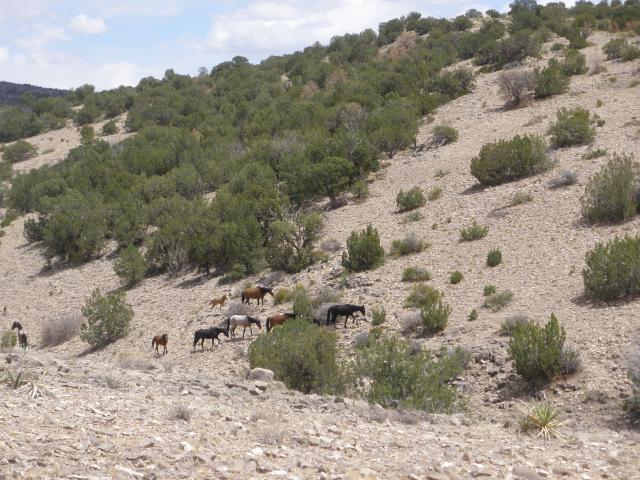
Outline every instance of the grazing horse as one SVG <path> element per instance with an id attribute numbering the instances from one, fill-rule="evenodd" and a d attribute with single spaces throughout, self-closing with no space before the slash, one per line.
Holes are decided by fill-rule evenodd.
<path id="1" fill-rule="evenodd" d="M 269 331 L 277 325 L 282 325 L 288 320 L 297 317 L 297 314 L 293 313 L 281 313 L 283 314 L 278 314 L 271 316 L 266 319 L 266 329 L 268 333 Z"/>
<path id="2" fill-rule="evenodd" d="M 213 298 L 209 303 L 210 304 L 212 310 L 215 306 L 219 306 L 222 307 L 227 299 L 227 298 L 226 294 L 222 296 L 217 298 Z"/>
<path id="3" fill-rule="evenodd" d="M 267 287 L 261 286 L 251 288 L 247 288 L 242 292 L 241 299 L 242 303 L 250 304 L 250 299 L 256 299 L 259 305 L 261 300 L 264 306 L 264 297 L 269 293 L 273 298 L 274 296 L 272 289 Z"/>
<path id="4" fill-rule="evenodd" d="M 227 319 L 227 329 L 230 329 L 231 337 L 235 339 L 235 330 L 237 326 L 243 327 L 243 340 L 247 328 L 249 328 L 252 337 L 252 332 L 251 325 L 256 324 L 260 330 L 262 329 L 261 320 L 251 317 L 247 315 L 233 315 Z"/>
<path id="5" fill-rule="evenodd" d="M 167 348 L 168 340 L 168 334 L 164 333 L 166 334 L 158 335 L 154 336 L 152 340 L 152 349 L 155 346 L 156 353 L 159 355 L 159 346 L 163 346 L 164 350 L 163 351 L 163 355 L 164 355 L 168 352 Z"/>
<path id="6" fill-rule="evenodd" d="M 212 339 L 212 349 L 215 344 L 215 340 L 218 339 L 218 346 L 221 342 L 219 335 L 223 334 L 227 337 L 229 337 L 229 327 L 224 328 L 216 326 L 213 327 L 208 329 L 200 329 L 196 331 L 194 335 L 193 347 L 194 351 L 198 342 L 201 341 L 202 350 L 204 347 L 204 343 L 205 339 Z"/>
<path id="7" fill-rule="evenodd" d="M 365 305 L 341 304 L 337 304 L 329 308 L 327 312 L 327 325 L 336 324 L 336 318 L 339 316 L 345 316 L 344 328 L 346 328 L 349 316 L 351 316 L 354 322 L 356 318 L 354 314 L 356 312 L 360 312 L 365 315 Z"/>
<path id="8" fill-rule="evenodd" d="M 27 335 L 22 326 L 19 322 L 15 321 L 14 321 L 12 325 L 11 330 L 17 329 L 17 333 L 19 341 L 19 344 L 21 348 L 26 349 L 28 345 L 27 336 Z"/>

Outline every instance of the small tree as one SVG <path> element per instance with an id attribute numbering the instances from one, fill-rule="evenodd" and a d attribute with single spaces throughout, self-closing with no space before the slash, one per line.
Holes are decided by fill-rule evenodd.
<path id="1" fill-rule="evenodd" d="M 105 136 L 116 134 L 118 130 L 116 124 L 113 120 L 110 120 L 103 125 L 102 130 L 102 135 Z"/>
<path id="2" fill-rule="evenodd" d="M 83 144 L 90 144 L 94 141 L 95 135 L 94 129 L 92 126 L 88 125 L 83 125 L 80 130 L 81 142 Z"/>
<path id="3" fill-rule="evenodd" d="M 123 282 L 125 286 L 129 288 L 140 282 L 144 277 L 147 267 L 144 257 L 134 245 L 130 244 L 124 249 L 120 253 L 119 257 L 114 263 L 113 267 L 115 272 Z"/>
<path id="4" fill-rule="evenodd" d="M 294 214 L 283 220 L 276 221 L 270 224 L 271 237 L 267 244 L 265 256 L 270 267 L 275 270 L 280 270 L 290 273 L 296 273 L 309 266 L 313 261 L 312 250 L 319 237 L 323 224 L 323 217 L 315 212 L 310 214 Z"/>
<path id="5" fill-rule="evenodd" d="M 616 238 L 606 243 L 599 242 L 592 250 L 587 253 L 585 258 L 586 266 L 582 272 L 584 287 L 586 295 L 594 300 L 609 301 L 621 298 L 635 297 L 640 294 L 640 236 L 630 237 L 626 236 L 622 238 Z"/>
<path id="6" fill-rule="evenodd" d="M 379 232 L 369 224 L 366 229 L 359 232 L 353 231 L 347 241 L 347 252 L 343 252 L 342 261 L 342 265 L 350 271 L 359 272 L 376 268 L 384 263 L 384 250 L 380 244 Z"/>
<path id="7" fill-rule="evenodd" d="M 399 212 L 403 212 L 415 209 L 425 205 L 426 203 L 426 199 L 421 189 L 417 186 L 412 188 L 407 191 L 401 190 L 397 193 L 396 200 Z"/>
<path id="8" fill-rule="evenodd" d="M 82 325 L 80 335 L 81 339 L 89 343 L 92 347 L 97 348 L 105 346 L 122 337 L 126 336 L 129 330 L 129 325 L 134 313 L 130 305 L 125 302 L 125 295 L 123 292 L 111 293 L 103 296 L 97 288 L 87 301 L 82 309 L 82 313 L 87 318 L 87 323 Z"/>
<path id="9" fill-rule="evenodd" d="M 575 49 L 569 49 L 566 54 L 563 65 L 564 71 L 567 75 L 571 76 L 576 75 L 582 75 L 588 71 L 586 64 L 586 59 L 584 54 Z"/>

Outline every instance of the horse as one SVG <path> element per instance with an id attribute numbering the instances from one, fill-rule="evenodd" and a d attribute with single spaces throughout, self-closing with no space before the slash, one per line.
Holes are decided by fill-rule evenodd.
<path id="1" fill-rule="evenodd" d="M 365 315 L 365 305 L 342 304 L 334 305 L 327 310 L 327 325 L 336 324 L 336 318 L 339 316 L 345 316 L 344 328 L 346 328 L 349 316 L 351 316 L 354 322 L 356 321 L 355 312 L 360 312 Z"/>
<path id="2" fill-rule="evenodd" d="M 159 355 L 159 346 L 163 346 L 164 350 L 163 351 L 163 355 L 164 355 L 168 352 L 167 348 L 168 340 L 168 334 L 164 333 L 166 334 L 158 335 L 154 336 L 152 340 L 152 349 L 155 346 L 156 353 Z"/>
<path id="3" fill-rule="evenodd" d="M 15 321 L 14 321 L 12 325 L 11 330 L 17 329 L 17 333 L 19 341 L 19 344 L 21 348 L 26 349 L 28 345 L 27 336 L 27 335 L 22 326 L 19 322 Z"/>
<path id="4" fill-rule="evenodd" d="M 251 288 L 247 288 L 242 292 L 241 299 L 242 303 L 245 303 L 250 304 L 250 299 L 256 299 L 259 305 L 261 300 L 264 307 L 264 297 L 269 293 L 273 298 L 274 296 L 272 288 L 261 286 Z"/>
<path id="5" fill-rule="evenodd" d="M 235 330 L 237 326 L 243 326 L 243 340 L 247 328 L 249 328 L 252 337 L 252 332 L 251 325 L 256 324 L 260 330 L 262 329 L 261 320 L 251 317 L 247 315 L 233 315 L 227 319 L 227 329 L 230 329 L 232 339 L 235 338 Z"/>
<path id="6" fill-rule="evenodd" d="M 215 326 L 207 329 L 200 329 L 196 331 L 194 335 L 193 347 L 194 351 L 198 342 L 201 341 L 202 350 L 204 347 L 204 343 L 205 339 L 212 339 L 212 349 L 215 344 L 215 340 L 217 339 L 220 346 L 221 341 L 219 337 L 220 334 L 223 334 L 227 337 L 229 337 L 229 327 L 224 328 Z"/>
<path id="7" fill-rule="evenodd" d="M 269 331 L 277 325 L 282 325 L 288 320 L 297 317 L 297 314 L 293 313 L 281 313 L 283 314 L 278 314 L 271 316 L 266 319 L 266 329 L 268 333 Z"/>
<path id="8" fill-rule="evenodd" d="M 209 303 L 210 304 L 212 310 L 215 306 L 220 306 L 222 309 L 222 307 L 227 299 L 227 295 L 223 295 L 223 296 L 216 298 L 211 299 Z"/>

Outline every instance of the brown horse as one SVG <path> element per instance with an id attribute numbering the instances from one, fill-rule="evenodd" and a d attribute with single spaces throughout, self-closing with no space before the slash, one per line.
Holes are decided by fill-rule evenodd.
<path id="1" fill-rule="evenodd" d="M 278 314 L 271 316 L 266 319 L 266 329 L 269 333 L 275 326 L 284 324 L 288 320 L 297 317 L 297 314 L 293 313 L 281 313 L 283 314 Z"/>
<path id="2" fill-rule="evenodd" d="M 250 299 L 256 299 L 259 305 L 261 300 L 264 306 L 264 297 L 269 293 L 273 298 L 274 296 L 272 289 L 267 287 L 261 286 L 251 288 L 247 288 L 242 292 L 241 299 L 242 303 L 250 304 Z"/>
<path id="3" fill-rule="evenodd" d="M 209 303 L 209 304 L 213 310 L 214 306 L 218 306 L 222 307 L 227 299 L 226 294 L 222 296 L 217 298 L 213 298 Z"/>
<path id="4" fill-rule="evenodd" d="M 168 340 L 168 334 L 164 333 L 166 334 L 158 335 L 154 336 L 152 340 L 152 349 L 155 346 L 156 353 L 159 355 L 159 346 L 164 346 L 163 355 L 167 353 L 168 352 L 167 348 Z"/>

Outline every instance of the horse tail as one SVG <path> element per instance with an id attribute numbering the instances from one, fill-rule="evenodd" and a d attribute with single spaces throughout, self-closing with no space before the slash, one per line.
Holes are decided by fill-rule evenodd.
<path id="1" fill-rule="evenodd" d="M 331 324 L 330 323 L 330 319 L 332 312 L 332 308 L 329 308 L 327 311 L 327 325 Z"/>
<path id="2" fill-rule="evenodd" d="M 196 345 L 199 339 L 198 340 L 198 336 L 197 331 L 194 335 L 193 347 L 195 348 Z"/>
<path id="3" fill-rule="evenodd" d="M 245 303 L 245 292 L 243 291 L 241 295 L 241 303 Z"/>
<path id="4" fill-rule="evenodd" d="M 154 338 L 156 337 L 152 338 L 152 342 L 151 347 L 153 348 L 155 344 L 156 339 Z"/>
<path id="5" fill-rule="evenodd" d="M 271 317 L 267 317 L 266 322 L 266 331 L 269 332 L 270 330 L 270 321 Z"/>

